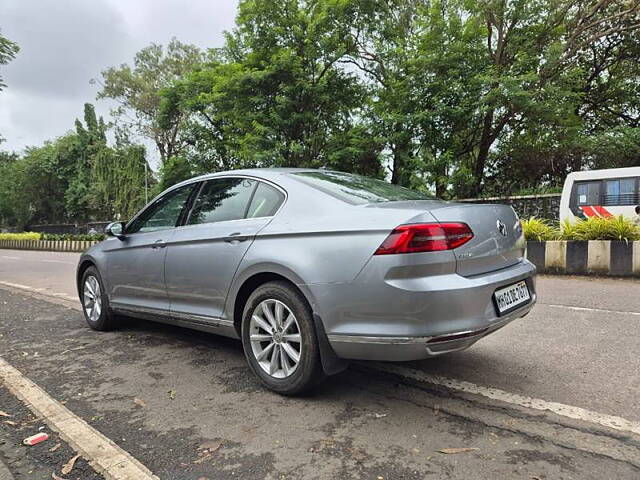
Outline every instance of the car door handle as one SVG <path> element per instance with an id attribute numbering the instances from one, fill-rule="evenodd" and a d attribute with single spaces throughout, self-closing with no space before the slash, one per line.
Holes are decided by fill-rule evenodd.
<path id="1" fill-rule="evenodd" d="M 163 248 L 167 245 L 166 244 L 163 240 L 158 240 L 152 244 L 151 248 L 154 249 Z"/>
<path id="2" fill-rule="evenodd" d="M 240 232 L 235 232 L 228 235 L 229 236 L 223 238 L 224 241 L 228 243 L 238 242 L 242 242 L 247 240 L 249 237 L 248 235 L 244 235 Z"/>

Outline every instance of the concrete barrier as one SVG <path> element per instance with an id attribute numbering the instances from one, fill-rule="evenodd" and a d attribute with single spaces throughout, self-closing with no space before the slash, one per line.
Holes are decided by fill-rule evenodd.
<path id="1" fill-rule="evenodd" d="M 527 242 L 527 258 L 536 265 L 539 273 L 570 274 L 586 275 L 631 276 L 640 277 L 640 241 L 633 242 L 617 241 L 602 241 L 553 241 L 541 242 L 531 241 Z"/>
<path id="2" fill-rule="evenodd" d="M 65 252 L 81 252 L 85 251 L 93 245 L 99 242 L 95 241 L 78 241 L 60 240 L 56 241 L 30 240 L 0 240 L 0 249 L 38 250 Z"/>

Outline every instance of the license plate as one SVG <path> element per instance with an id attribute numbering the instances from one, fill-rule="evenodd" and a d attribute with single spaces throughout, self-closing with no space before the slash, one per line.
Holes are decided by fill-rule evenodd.
<path id="1" fill-rule="evenodd" d="M 520 306 L 529 302 L 531 297 L 526 283 L 524 280 L 517 283 L 495 291 L 494 296 L 495 303 L 499 314 L 500 315 L 504 314 L 517 308 Z"/>

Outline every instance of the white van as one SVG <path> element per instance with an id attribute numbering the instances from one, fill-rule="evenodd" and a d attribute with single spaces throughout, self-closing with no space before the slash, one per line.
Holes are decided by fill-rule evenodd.
<path id="1" fill-rule="evenodd" d="M 609 217 L 621 215 L 635 221 L 640 221 L 640 167 L 582 171 L 570 173 L 565 180 L 560 203 L 560 217 L 561 225 L 567 219 L 571 224 L 577 219 L 585 219 L 589 217 Z"/>

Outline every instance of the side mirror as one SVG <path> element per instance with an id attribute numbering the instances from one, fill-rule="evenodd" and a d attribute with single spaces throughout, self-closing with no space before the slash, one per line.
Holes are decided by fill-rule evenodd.
<path id="1" fill-rule="evenodd" d="M 106 226 L 105 231 L 105 235 L 115 237 L 121 240 L 125 239 L 124 230 L 124 224 L 121 222 L 113 222 Z"/>

